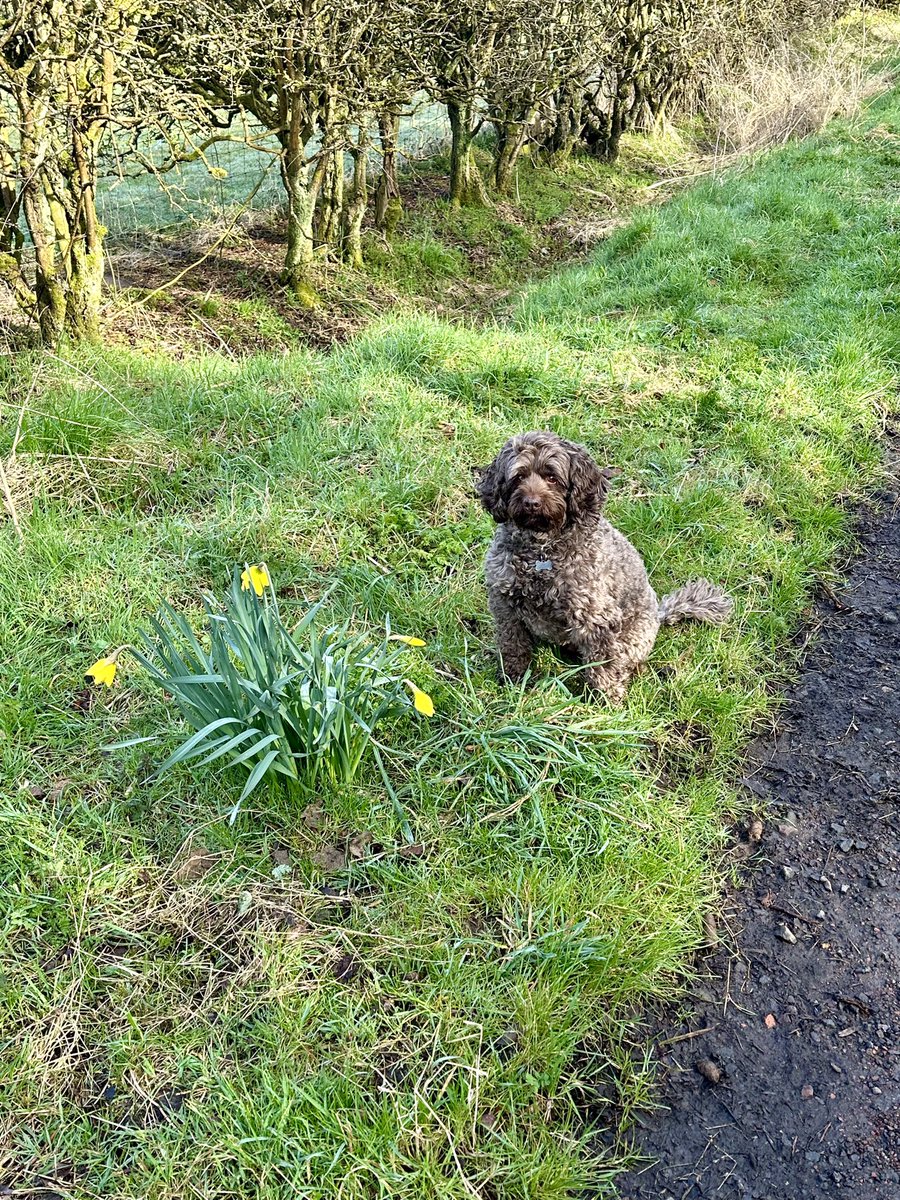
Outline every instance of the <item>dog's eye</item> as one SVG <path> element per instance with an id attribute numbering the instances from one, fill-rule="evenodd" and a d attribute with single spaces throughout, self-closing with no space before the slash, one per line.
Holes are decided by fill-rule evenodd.
<path id="1" fill-rule="evenodd" d="M 555 475 L 551 474 L 545 475 L 546 482 L 553 486 L 560 486 L 560 481 Z"/>

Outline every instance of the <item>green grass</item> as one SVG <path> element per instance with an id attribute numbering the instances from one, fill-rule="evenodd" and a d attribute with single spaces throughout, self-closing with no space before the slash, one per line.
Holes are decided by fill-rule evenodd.
<path id="1" fill-rule="evenodd" d="M 4 456 L 22 407 L 22 433 L 9 475 L 25 540 L 0 529 L 0 650 L 8 683 L 0 699 L 0 1031 L 2 1180 L 17 1189 L 43 1185 L 75 1197 L 320 1197 L 448 1200 L 475 1195 L 556 1200 L 589 1185 L 609 1195 L 617 1156 L 590 1139 L 590 1123 L 620 1127 L 650 1086 L 634 1016 L 648 999 L 674 996 L 721 880 L 717 857 L 741 747 L 773 708 L 772 686 L 791 668 L 790 642 L 817 579 L 830 574 L 848 541 L 847 509 L 879 475 L 879 424 L 892 395 L 900 342 L 896 289 L 900 94 L 890 95 L 856 121 L 697 186 L 618 233 L 586 262 L 524 291 L 508 324 L 480 330 L 390 313 L 330 357 L 302 351 L 241 359 L 108 348 L 2 360 Z M 82 672 L 109 649 L 134 640 L 163 599 L 197 619 L 202 588 L 220 591 L 234 563 L 265 560 L 279 584 L 286 619 L 326 591 L 333 616 L 427 638 L 414 676 L 438 706 L 430 727 L 400 723 L 389 734 L 393 780 L 418 842 L 410 852 L 379 774 L 367 766 L 352 788 L 255 796 L 232 828 L 226 822 L 242 781 L 229 773 L 150 775 L 166 750 L 103 753 L 111 741 L 162 731 L 171 750 L 184 732 L 134 664 L 111 692 L 85 697 Z M 621 712 L 570 700 L 548 655 L 545 681 L 528 697 L 496 686 L 479 564 L 492 529 L 471 498 L 469 466 L 487 461 L 509 433 L 541 425 L 580 438 L 622 469 L 609 514 L 637 542 L 659 591 L 698 573 L 725 584 L 737 602 L 727 627 L 667 630 Z"/>

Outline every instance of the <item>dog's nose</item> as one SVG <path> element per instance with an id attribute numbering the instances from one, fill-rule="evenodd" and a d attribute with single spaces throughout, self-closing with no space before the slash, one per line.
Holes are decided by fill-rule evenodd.
<path id="1" fill-rule="evenodd" d="M 531 496 L 526 496 L 522 502 L 525 512 L 529 514 L 534 514 L 540 511 L 541 507 L 541 502 L 537 497 Z"/>

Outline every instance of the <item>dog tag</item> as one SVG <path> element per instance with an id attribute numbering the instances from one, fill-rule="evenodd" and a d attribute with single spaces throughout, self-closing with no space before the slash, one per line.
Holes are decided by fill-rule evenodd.
<path id="1" fill-rule="evenodd" d="M 553 569 L 553 563 L 549 560 L 542 560 L 534 562 L 534 571 L 548 571 Z"/>

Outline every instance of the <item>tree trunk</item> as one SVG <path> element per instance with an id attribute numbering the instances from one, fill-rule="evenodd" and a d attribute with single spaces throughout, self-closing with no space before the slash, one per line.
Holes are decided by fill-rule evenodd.
<path id="1" fill-rule="evenodd" d="M 333 252 L 339 253 L 341 238 L 341 224 L 343 208 L 344 184 L 344 159 L 343 144 L 334 149 L 323 149 L 325 169 L 323 181 L 319 196 L 319 205 L 315 225 L 315 242 L 317 247 L 324 248 L 325 257 L 330 257 Z"/>
<path id="2" fill-rule="evenodd" d="M 377 183 L 375 197 L 375 224 L 389 244 L 402 216 L 402 201 L 399 184 L 397 158 L 400 122 L 400 113 L 391 112 L 381 114 L 378 121 L 382 160 L 382 166 Z"/>
<path id="3" fill-rule="evenodd" d="M 96 208 L 96 153 L 99 143 L 82 135 L 77 127 L 72 130 L 73 155 L 76 178 L 68 180 L 67 194 L 76 198 L 68 222 L 69 230 L 66 259 L 68 282 L 65 321 L 66 334 L 78 340 L 98 340 L 100 335 L 100 311 L 104 270 L 102 237 L 104 232 L 98 222 Z"/>
<path id="4" fill-rule="evenodd" d="M 306 307 L 314 307 L 318 299 L 312 282 L 314 255 L 313 227 L 315 211 L 315 193 L 309 184 L 308 165 L 304 150 L 299 155 L 283 154 L 281 160 L 281 173 L 288 201 L 287 228 L 287 244 L 281 281 L 292 289 L 297 299 Z"/>
<path id="5" fill-rule="evenodd" d="M 451 208 L 468 207 L 487 207 L 490 203 L 483 180 L 472 155 L 473 125 L 471 103 L 461 103 L 452 100 L 446 104 L 451 127 L 450 200 Z"/>
<path id="6" fill-rule="evenodd" d="M 310 163 L 307 157 L 307 145 L 314 129 L 300 96 L 292 95 L 286 101 L 286 127 L 279 135 L 281 152 L 279 165 L 287 199 L 287 242 L 284 264 L 280 278 L 282 283 L 291 289 L 298 301 L 306 308 L 314 308 L 319 301 L 313 282 L 314 274 L 314 240 L 313 231 L 317 190 L 320 177 L 319 166 L 310 178 Z"/>
<path id="7" fill-rule="evenodd" d="M 77 340 L 100 340 L 100 310 L 104 270 L 102 246 L 98 245 L 92 250 L 88 250 L 79 237 L 72 249 L 65 308 L 65 334 Z"/>
<path id="8" fill-rule="evenodd" d="M 22 191 L 22 203 L 26 221 L 34 249 L 34 265 L 35 279 L 34 292 L 36 312 L 42 344 L 54 347 L 64 335 L 66 307 L 64 278 L 58 258 L 54 233 L 47 203 L 41 189 L 41 179 L 38 170 L 34 169 L 26 176 Z M 23 164 L 28 161 L 23 153 Z"/>
<path id="9" fill-rule="evenodd" d="M 619 78 L 610 97 L 586 94 L 584 100 L 581 138 L 585 151 L 593 157 L 612 163 L 618 158 L 622 134 L 628 129 L 634 105 L 634 92 L 631 84 Z"/>
<path id="10" fill-rule="evenodd" d="M 514 172 L 520 155 L 525 144 L 529 129 L 535 114 L 533 110 L 529 110 L 520 120 L 495 122 L 497 130 L 497 144 L 494 161 L 494 179 L 497 190 L 501 195 L 507 195 L 511 190 Z"/>
<path id="11" fill-rule="evenodd" d="M 345 260 L 353 267 L 359 269 L 363 267 L 362 234 L 362 225 L 368 205 L 367 167 L 368 163 L 368 137 L 365 125 L 361 120 L 356 145 L 350 149 L 353 160 L 353 178 L 352 189 L 349 201 L 345 207 L 343 249 Z"/>
<path id="12" fill-rule="evenodd" d="M 548 147 L 554 167 L 563 167 L 568 163 L 577 144 L 581 133 L 584 85 L 579 79 L 559 89 L 555 97 L 555 124 L 548 141 Z"/>

